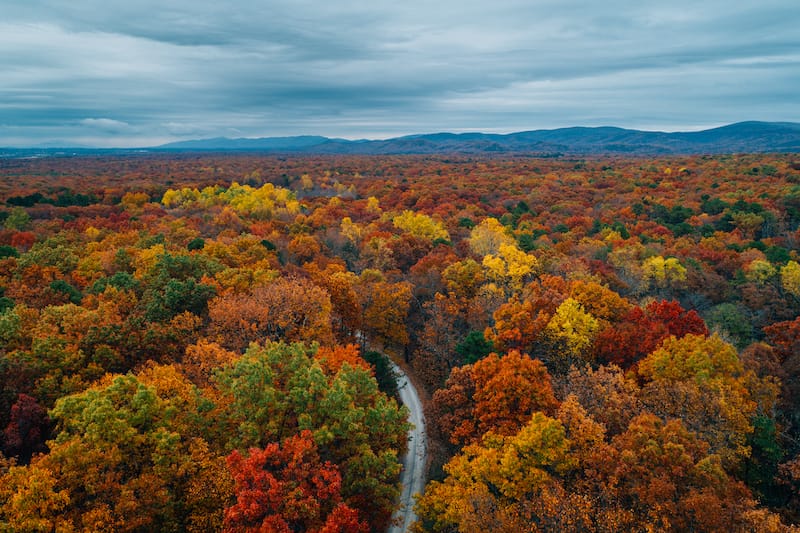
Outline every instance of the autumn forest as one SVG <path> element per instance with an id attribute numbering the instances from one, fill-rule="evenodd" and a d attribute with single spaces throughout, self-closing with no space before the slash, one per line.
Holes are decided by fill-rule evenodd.
<path id="1" fill-rule="evenodd" d="M 792 155 L 652 157 L 283 156 L 147 153 L 0 160 L 0 531 L 27 532 L 161 531 L 384 532 L 397 505 L 409 424 L 389 360 L 401 365 L 422 395 L 428 427 L 427 486 L 416 503 L 416 532 L 792 531 L 800 521 L 800 162 Z"/>

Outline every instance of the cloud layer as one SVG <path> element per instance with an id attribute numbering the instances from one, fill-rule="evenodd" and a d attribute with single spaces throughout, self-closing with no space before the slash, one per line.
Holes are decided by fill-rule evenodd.
<path id="1" fill-rule="evenodd" d="M 610 0 L 602 3 L 546 0 L 440 0 L 434 4 L 420 0 L 359 2 L 306 0 L 219 2 L 200 0 L 82 0 L 5 0 L 0 29 L 0 146 L 49 142 L 101 146 L 145 146 L 184 138 L 310 134 L 378 138 L 418 132 L 476 130 L 502 132 L 576 125 L 614 125 L 647 129 L 687 130 L 743 120 L 800 121 L 800 31 L 800 4 L 792 0 L 669 2 Z"/>

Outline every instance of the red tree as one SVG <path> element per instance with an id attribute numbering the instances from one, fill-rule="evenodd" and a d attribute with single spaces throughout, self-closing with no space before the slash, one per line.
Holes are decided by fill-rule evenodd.
<path id="1" fill-rule="evenodd" d="M 310 431 L 306 430 L 297 435 L 286 439 L 282 444 L 271 443 L 264 449 L 252 448 L 246 458 L 235 450 L 227 459 L 235 481 L 236 503 L 225 511 L 225 530 L 232 532 L 283 532 L 302 531 L 328 533 L 349 531 L 358 532 L 367 530 L 366 524 L 360 520 L 356 511 L 343 504 L 341 494 L 341 476 L 336 466 L 328 461 L 322 462 Z"/>

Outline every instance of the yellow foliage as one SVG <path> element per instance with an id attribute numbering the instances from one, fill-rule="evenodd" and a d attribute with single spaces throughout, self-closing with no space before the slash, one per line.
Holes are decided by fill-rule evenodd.
<path id="1" fill-rule="evenodd" d="M 754 237 L 757 230 L 761 228 L 765 220 L 763 216 L 753 213 L 732 212 L 731 216 L 733 225 L 743 232 L 745 237 L 752 238 Z"/>
<path id="2" fill-rule="evenodd" d="M 154 268 L 159 258 L 167 253 L 165 246 L 159 243 L 154 245 L 149 248 L 140 251 L 134 260 L 135 271 L 134 276 L 138 279 L 142 279 L 147 272 Z"/>
<path id="3" fill-rule="evenodd" d="M 172 190 L 174 189 L 167 190 L 162 198 L 162 204 L 166 207 L 185 207 L 193 202 L 197 201 L 200 197 L 200 191 L 196 188 L 185 187 L 178 190 Z"/>
<path id="4" fill-rule="evenodd" d="M 415 236 L 433 241 L 437 239 L 449 240 L 449 234 L 441 222 L 433 220 L 431 217 L 422 213 L 416 213 L 410 210 L 406 210 L 392 220 L 394 226 Z"/>
<path id="5" fill-rule="evenodd" d="M 353 223 L 350 217 L 345 217 L 341 220 L 340 227 L 340 233 L 352 243 L 357 244 L 360 242 L 362 234 L 362 228 L 359 226 Z"/>
<path id="6" fill-rule="evenodd" d="M 745 268 L 745 275 L 748 280 L 758 283 L 763 284 L 775 275 L 777 271 L 773 265 L 767 260 L 756 259 L 749 263 Z"/>
<path id="7" fill-rule="evenodd" d="M 570 288 L 570 296 L 579 302 L 589 312 L 594 316 L 603 320 L 617 320 L 630 310 L 631 306 L 629 301 L 612 290 L 593 281 L 576 280 L 572 282 Z"/>
<path id="8" fill-rule="evenodd" d="M 478 255 L 483 256 L 494 254 L 498 254 L 501 244 L 513 245 L 515 241 L 506 228 L 496 219 L 491 217 L 483 220 L 471 230 L 469 244 L 472 251 Z"/>
<path id="9" fill-rule="evenodd" d="M 658 287 L 662 288 L 666 287 L 672 283 L 686 280 L 686 268 L 681 265 L 677 258 L 671 257 L 666 259 L 661 256 L 655 256 L 645 260 L 642 265 L 642 276 L 644 281 L 649 282 Z"/>
<path id="10" fill-rule="evenodd" d="M 690 430 L 695 431 L 710 444 L 712 453 L 719 453 L 726 465 L 734 466 L 751 453 L 746 437 L 754 431 L 751 421 L 756 412 L 757 406 L 750 389 L 763 387 L 757 377 L 745 369 L 734 347 L 715 335 L 709 337 L 689 334 L 679 339 L 670 337 L 664 341 L 663 345 L 640 362 L 638 373 L 647 381 L 642 396 L 646 406 L 657 411 L 661 416 L 681 419 Z"/>
<path id="11" fill-rule="evenodd" d="M 228 206 L 238 215 L 245 215 L 265 219 L 270 219 L 276 214 L 297 214 L 301 208 L 292 191 L 268 183 L 259 188 L 233 182 L 227 190 L 217 186 L 207 187 L 200 191 L 196 188 L 183 188 L 179 190 L 168 190 L 162 198 L 162 204 L 168 207 L 184 207 L 207 208 L 213 205 Z"/>
<path id="12" fill-rule="evenodd" d="M 139 210 L 149 201 L 149 197 L 146 193 L 142 192 L 127 192 L 122 198 L 120 203 L 124 207 L 129 210 Z"/>
<path id="13" fill-rule="evenodd" d="M 381 213 L 381 208 L 380 208 L 378 199 L 373 196 L 368 198 L 367 203 L 366 210 L 371 213 Z"/>
<path id="14" fill-rule="evenodd" d="M 790 260 L 785 266 L 781 268 L 780 274 L 782 287 L 789 293 L 797 297 L 800 297 L 800 265 L 796 261 Z"/>
<path id="15" fill-rule="evenodd" d="M 692 379 L 701 381 L 724 376 L 733 377 L 740 376 L 743 372 L 743 366 L 734 347 L 721 339 L 716 334 L 707 338 L 700 335 L 689 334 L 679 339 L 671 336 L 665 340 L 662 346 L 639 363 L 639 374 L 651 380 L 661 379 L 678 380 Z"/>
<path id="16" fill-rule="evenodd" d="M 74 531 L 70 522 L 60 516 L 62 511 L 70 504 L 69 490 L 57 490 L 58 480 L 52 471 L 38 463 L 33 463 L 30 467 L 12 466 L 5 475 L 0 475 L 0 500 L 3 512 L 0 516 L 0 529 L 11 531 Z"/>
<path id="17" fill-rule="evenodd" d="M 84 232 L 87 237 L 88 238 L 93 241 L 95 241 L 100 237 L 101 233 L 101 231 L 97 228 L 93 226 L 89 226 Z"/>
<path id="18" fill-rule="evenodd" d="M 572 298 L 567 298 L 557 309 L 545 328 L 545 333 L 552 339 L 563 343 L 571 356 L 579 356 L 587 351 L 600 328 L 600 324 L 591 314 L 586 312 L 581 304 Z"/>
<path id="19" fill-rule="evenodd" d="M 563 475 L 577 467 L 577 459 L 570 455 L 571 445 L 565 434 L 565 428 L 559 421 L 537 412 L 515 436 L 503 437 L 490 433 L 485 436 L 482 445 L 469 445 L 443 468 L 448 476 L 441 482 L 432 481 L 419 501 L 418 508 L 421 517 L 430 522 L 433 531 L 474 531 L 472 525 L 477 521 L 481 521 L 481 507 L 491 508 L 497 517 L 504 517 L 501 522 L 508 526 L 514 522 L 515 507 L 528 500 L 534 493 L 541 497 L 549 493 L 556 481 L 554 475 Z"/>
<path id="20" fill-rule="evenodd" d="M 488 278 L 501 283 L 506 283 L 513 289 L 517 289 L 521 288 L 525 278 L 535 273 L 539 266 L 538 261 L 535 256 L 526 253 L 513 244 L 501 243 L 498 248 L 498 254 L 494 255 L 490 254 L 485 256 L 483 260 L 483 265 L 486 269 Z"/>

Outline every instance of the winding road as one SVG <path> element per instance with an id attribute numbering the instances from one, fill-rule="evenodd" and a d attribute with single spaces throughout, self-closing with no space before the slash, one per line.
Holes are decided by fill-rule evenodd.
<path id="1" fill-rule="evenodd" d="M 392 523 L 387 533 L 405 533 L 417 519 L 414 509 L 415 495 L 423 492 L 425 484 L 425 472 L 427 460 L 427 443 L 425 429 L 425 420 L 421 403 L 415 388 L 403 370 L 393 362 L 390 362 L 396 375 L 399 394 L 402 402 L 409 410 L 409 421 L 413 426 L 408 435 L 408 449 L 402 460 L 403 469 L 401 473 L 401 482 L 400 507 L 392 517 Z"/>

